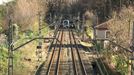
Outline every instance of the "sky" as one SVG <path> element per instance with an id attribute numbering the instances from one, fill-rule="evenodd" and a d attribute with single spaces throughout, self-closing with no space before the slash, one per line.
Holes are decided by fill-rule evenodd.
<path id="1" fill-rule="evenodd" d="M 0 0 L 0 4 L 3 4 L 3 1 L 5 3 L 10 1 L 12 0 Z"/>

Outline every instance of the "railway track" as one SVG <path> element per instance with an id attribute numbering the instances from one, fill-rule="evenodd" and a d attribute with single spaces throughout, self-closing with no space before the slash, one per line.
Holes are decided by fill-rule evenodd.
<path id="1" fill-rule="evenodd" d="M 40 72 L 41 73 L 35 74 L 38 75 L 92 75 L 91 62 L 86 54 L 87 53 L 81 52 L 85 49 L 78 47 L 78 44 L 77 39 L 76 39 L 73 31 L 68 29 L 62 29 L 58 31 L 56 36 L 57 40 L 54 40 L 52 45 L 53 45 L 51 49 L 48 57 L 46 62 L 42 68 Z M 90 70 L 89 68 L 90 66 Z"/>
<path id="2" fill-rule="evenodd" d="M 58 67 L 59 63 L 59 59 L 61 50 L 61 47 L 57 48 L 56 47 L 57 44 L 63 45 L 62 44 L 63 32 L 61 32 L 63 31 L 59 32 L 58 36 L 58 40 L 61 40 L 60 43 L 57 41 L 56 40 L 55 46 L 52 51 L 51 59 L 50 59 L 48 68 L 47 69 L 46 75 L 57 75 L 58 73 L 57 74 L 58 70 L 59 65 Z"/>
<path id="3" fill-rule="evenodd" d="M 73 32 L 74 31 L 71 31 L 71 35 L 69 35 L 73 37 L 69 40 L 72 40 L 72 45 L 73 43 L 75 47 L 73 49 L 74 52 L 73 52 L 75 56 L 76 60 L 73 61 L 76 61 L 77 59 L 76 65 L 77 63 L 77 73 L 73 75 L 88 75 L 85 69 L 86 66 L 84 66 L 82 58 L 80 54 L 80 50 L 77 44 L 75 36 Z M 77 58 L 76 59 L 76 57 L 77 57 Z M 75 66 L 75 68 L 76 68 L 76 67 Z"/>
<path id="4" fill-rule="evenodd" d="M 76 66 L 76 61 L 74 51 L 72 46 L 70 47 L 71 49 L 71 54 L 73 65 L 72 64 L 73 67 L 74 75 L 78 75 L 78 72 L 76 67 L 77 65 Z M 70 30 L 69 32 L 70 44 L 72 44 L 72 40 L 70 39 L 72 39 Z"/>

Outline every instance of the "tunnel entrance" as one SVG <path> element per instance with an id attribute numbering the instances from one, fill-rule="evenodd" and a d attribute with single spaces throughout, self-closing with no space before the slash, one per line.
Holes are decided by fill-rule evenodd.
<path id="1" fill-rule="evenodd" d="M 54 26 L 58 24 L 59 26 L 60 24 L 62 28 L 63 22 L 63 21 L 68 20 L 69 20 L 69 24 L 71 24 L 70 27 L 68 25 L 68 28 L 73 28 L 75 27 L 72 25 L 77 23 L 75 22 L 79 22 L 79 25 L 82 21 L 83 23 L 83 16 L 82 18 L 84 11 L 85 13 L 85 9 L 83 9 L 83 6 L 80 6 L 80 0 L 63 0 L 65 1 L 61 0 L 52 0 L 48 2 L 48 11 L 47 11 L 45 19 L 48 24 L 48 25 L 55 24 L 49 28 L 54 29 Z"/>

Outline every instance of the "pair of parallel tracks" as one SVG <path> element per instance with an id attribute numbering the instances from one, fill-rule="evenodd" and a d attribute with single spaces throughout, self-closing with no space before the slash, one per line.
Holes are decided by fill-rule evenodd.
<path id="1" fill-rule="evenodd" d="M 53 49 L 52 48 L 52 53 L 50 59 L 46 73 L 46 75 L 58 75 L 59 69 L 59 65 L 60 57 L 61 53 L 60 55 L 62 48 L 62 46 L 60 46 L 58 50 L 57 51 L 56 47 L 58 44 L 59 43 L 61 45 L 62 45 L 63 35 L 63 31 L 61 29 L 61 33 L 59 30 L 57 33 L 56 39 L 57 38 L 59 39 L 55 40 L 54 41 L 55 45 Z M 51 72 L 54 61 L 55 57 L 54 57 L 57 53 L 57 59 L 56 64 L 54 64 L 55 66 L 54 69 L 55 67 L 54 72 L 55 73 Z M 56 41 L 59 40 L 60 40 L 60 42 Z"/>
<path id="2" fill-rule="evenodd" d="M 79 48 L 76 41 L 74 34 L 71 30 L 71 32 L 69 31 L 70 40 L 70 44 L 74 44 L 75 45 L 75 49 L 72 47 L 71 46 L 71 51 L 73 64 L 74 75 L 79 75 L 79 73 L 77 69 L 77 66 L 75 60 L 75 56 L 73 55 L 77 54 L 79 62 L 80 67 L 82 74 L 83 75 L 87 75 L 87 73 L 85 69 L 85 67 L 83 63 L 82 59 L 80 55 Z M 77 51 L 74 51 L 75 50 Z"/>
<path id="3" fill-rule="evenodd" d="M 88 75 L 86 71 L 87 71 L 81 56 L 80 54 L 80 50 L 77 44 L 76 38 L 75 38 L 73 30 L 69 29 L 67 29 L 65 30 L 69 33 L 65 35 L 64 29 L 59 29 L 61 30 L 57 30 L 55 37 L 57 39 L 53 40 L 53 41 L 51 45 L 53 45 L 53 47 L 49 49 L 51 49 L 51 52 L 48 57 L 49 57 L 46 64 L 48 64 L 44 67 L 46 67 L 45 71 L 46 72 L 42 74 L 45 75 L 43 74 L 48 75 L 71 75 L 69 74 L 63 73 L 62 69 L 60 68 L 63 68 L 63 62 L 61 62 L 65 59 L 63 55 L 65 54 L 63 54 L 64 48 L 63 48 L 64 46 L 63 41 L 66 40 L 70 41 L 69 42 L 70 47 L 69 45 L 70 53 L 71 65 L 68 65 L 72 67 L 71 69 L 73 70 L 71 74 L 72 75 Z M 64 36 L 68 35 L 69 36 L 68 38 Z M 64 68 L 65 70 L 65 67 Z"/>

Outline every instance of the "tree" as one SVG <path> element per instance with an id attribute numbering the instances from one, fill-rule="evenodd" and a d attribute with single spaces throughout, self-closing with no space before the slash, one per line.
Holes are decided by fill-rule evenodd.
<path id="1" fill-rule="evenodd" d="M 14 21 L 21 26 L 21 28 L 25 30 L 26 26 L 28 27 L 26 28 L 30 28 L 27 26 L 34 24 L 32 23 L 36 20 L 34 19 L 38 17 L 38 13 L 41 12 L 45 15 L 44 16 L 46 15 L 44 13 L 47 11 L 46 4 L 45 0 L 17 0 L 16 3 L 15 7 L 14 8 Z"/>

